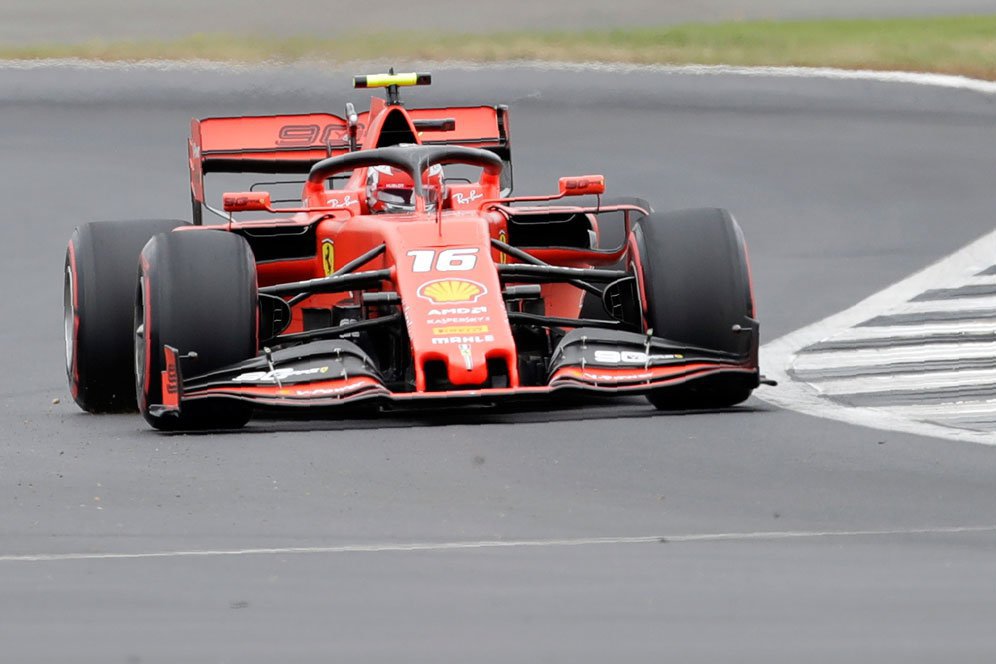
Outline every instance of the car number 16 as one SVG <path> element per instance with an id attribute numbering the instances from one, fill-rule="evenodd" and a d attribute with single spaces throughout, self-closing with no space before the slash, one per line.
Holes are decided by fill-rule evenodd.
<path id="1" fill-rule="evenodd" d="M 440 251 L 432 250 L 411 250 L 406 254 L 413 258 L 412 271 L 418 273 L 429 272 L 433 270 L 445 272 L 469 271 L 475 269 L 479 248 L 455 248 Z"/>

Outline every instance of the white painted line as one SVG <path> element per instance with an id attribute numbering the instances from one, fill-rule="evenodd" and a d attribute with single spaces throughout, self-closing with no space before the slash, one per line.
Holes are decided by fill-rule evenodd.
<path id="1" fill-rule="evenodd" d="M 914 419 L 929 420 L 962 420 L 966 419 L 992 417 L 996 420 L 996 396 L 992 399 L 967 401 L 938 404 L 926 404 L 895 406 L 889 408 L 890 410 Z"/>
<path id="2" fill-rule="evenodd" d="M 878 408 L 844 406 L 833 402 L 820 394 L 812 385 L 791 379 L 788 373 L 799 351 L 876 316 L 900 311 L 899 305 L 927 290 L 958 282 L 992 265 L 996 252 L 996 230 L 915 274 L 869 297 L 850 308 L 766 344 L 761 348 L 761 368 L 764 373 L 780 383 L 777 388 L 757 390 L 754 395 L 770 403 L 807 414 L 877 429 L 899 431 L 913 434 L 992 445 L 996 445 L 996 433 L 961 430 L 911 419 L 908 413 Z"/>
<path id="3" fill-rule="evenodd" d="M 822 340 L 827 342 L 845 341 L 874 340 L 878 339 L 927 337 L 937 335 L 963 334 L 968 335 L 996 334 L 996 324 L 990 320 L 981 321 L 963 321 L 937 322 L 915 325 L 887 326 L 870 326 L 854 327 L 843 330 Z"/>
<path id="4" fill-rule="evenodd" d="M 867 81 L 918 85 L 996 94 L 996 82 L 951 75 L 896 71 L 851 70 L 815 67 L 785 67 L 710 65 L 657 65 L 597 62 L 569 62 L 525 60 L 487 63 L 448 60 L 412 62 L 413 66 L 433 67 L 438 70 L 503 71 L 518 70 L 624 73 L 648 73 L 707 76 L 736 76 Z M 352 69 L 358 66 L 383 64 L 387 61 L 362 61 L 336 62 L 303 60 L 295 62 L 234 63 L 205 60 L 142 60 L 110 62 L 73 58 L 0 60 L 0 69 L 33 70 L 67 68 L 93 70 L 215 71 L 252 72 L 298 69 L 320 70 L 325 72 Z"/>
<path id="5" fill-rule="evenodd" d="M 966 286 L 991 286 L 996 285 L 996 275 L 981 275 L 983 276 L 973 275 L 965 280 L 961 283 L 953 286 L 946 286 L 946 288 L 954 288 Z"/>
<path id="6" fill-rule="evenodd" d="M 276 63 L 261 63 L 257 66 L 247 64 L 196 59 L 180 60 L 159 60 L 153 59 L 125 61 L 103 61 L 80 58 L 41 58 L 39 59 L 18 59 L 0 60 L 0 69 L 26 71 L 54 69 L 69 69 L 93 71 L 127 71 L 131 70 L 158 71 L 210 71 L 251 73 L 263 69 L 287 69 L 293 65 Z"/>
<path id="7" fill-rule="evenodd" d="M 924 391 L 962 387 L 969 388 L 990 385 L 994 387 L 992 396 L 996 397 L 996 369 L 978 369 L 935 372 L 915 372 L 815 381 L 814 386 L 820 393 L 831 396 L 843 394 L 871 394 L 902 390 L 920 390 Z"/>
<path id="8" fill-rule="evenodd" d="M 936 344 L 924 346 L 913 346 L 818 352 L 803 352 L 796 357 L 793 364 L 794 369 L 799 372 L 808 372 L 835 369 L 845 370 L 849 368 L 858 369 L 914 362 L 963 360 L 992 358 L 996 361 L 996 341 L 985 343 L 964 343 Z"/>
<path id="9" fill-rule="evenodd" d="M 986 533 L 996 533 L 996 525 L 834 531 L 769 531 L 663 535 L 627 537 L 570 538 L 560 539 L 463 541 L 452 542 L 352 545 L 317 547 L 287 547 L 236 549 L 168 551 L 129 553 L 79 553 L 0 555 L 0 562 L 48 562 L 63 561 L 236 556 L 259 555 L 382 553 L 432 552 L 508 548 L 534 548 L 663 543 L 738 541 L 765 541 L 793 539 L 875 537 Z"/>
<path id="10" fill-rule="evenodd" d="M 944 300 L 909 302 L 898 304 L 887 313 L 891 314 L 933 313 L 940 312 L 963 311 L 996 310 L 996 297 L 987 296 L 975 298 L 959 298 Z"/>

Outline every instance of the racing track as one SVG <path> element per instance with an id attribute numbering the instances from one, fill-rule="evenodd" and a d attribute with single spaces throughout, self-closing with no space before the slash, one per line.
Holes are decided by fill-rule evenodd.
<path id="1" fill-rule="evenodd" d="M 0 343 L 2 377 L 0 408 L 0 658 L 9 661 L 169 662 L 376 661 L 790 661 L 984 661 L 996 654 L 996 480 L 996 451 L 990 447 L 875 431 L 777 409 L 756 399 L 731 412 L 661 415 L 639 402 L 517 414 L 478 412 L 323 422 L 256 422 L 242 435 L 164 436 L 149 431 L 137 416 L 86 416 L 67 401 L 62 359 L 60 271 L 65 242 L 76 222 L 93 218 L 187 215 L 184 141 L 190 116 L 341 108 L 349 72 L 189 72 L 0 69 L 0 156 L 3 166 L 0 276 L 7 289 Z M 991 230 L 996 209 L 996 107 L 980 94 L 889 83 L 641 73 L 550 73 L 520 69 L 437 72 L 437 87 L 407 94 L 414 103 L 509 101 L 520 194 L 549 188 L 559 174 L 605 172 L 611 191 L 646 194 L 659 208 L 719 204 L 735 211 L 749 240 L 765 341 L 832 314 Z M 39 554 L 96 554 L 43 560 Z"/>

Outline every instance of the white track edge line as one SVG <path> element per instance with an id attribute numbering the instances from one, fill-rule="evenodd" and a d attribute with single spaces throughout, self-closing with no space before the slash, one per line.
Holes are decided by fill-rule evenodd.
<path id="1" fill-rule="evenodd" d="M 434 61 L 426 60 L 412 63 L 445 69 L 490 70 L 526 69 L 548 71 L 600 72 L 611 73 L 653 73 L 695 75 L 726 75 L 847 80 L 910 84 L 972 91 L 996 95 L 996 82 L 954 75 L 899 71 L 852 70 L 827 67 L 794 67 L 760 66 L 636 64 L 623 63 L 520 60 L 488 63 L 454 60 Z M 305 60 L 288 63 L 269 61 L 257 63 L 222 62 L 207 60 L 158 60 L 154 59 L 106 62 L 80 58 L 0 59 L 0 69 L 27 70 L 67 68 L 93 70 L 217 71 L 242 72 L 273 71 L 299 69 L 338 71 L 366 64 L 380 64 L 379 60 L 362 60 L 332 63 L 315 60 Z"/>
<path id="2" fill-rule="evenodd" d="M 876 375 L 827 378 L 809 378 L 805 382 L 813 384 L 820 393 L 835 396 L 845 394 L 856 394 L 869 395 L 899 391 L 904 392 L 912 390 L 925 391 L 950 389 L 962 387 L 976 389 L 987 386 L 996 386 L 996 369 L 958 369 L 925 373 L 914 369 Z"/>
<path id="3" fill-rule="evenodd" d="M 685 534 L 630 537 L 608 537 L 524 540 L 493 540 L 428 543 L 350 545 L 318 547 L 284 547 L 243 549 L 187 550 L 128 553 L 79 553 L 0 555 L 0 562 L 42 562 L 91 560 L 266 555 L 372 553 L 390 553 L 467 550 L 502 548 L 522 548 L 698 542 L 741 541 L 764 541 L 794 539 L 900 536 L 987 533 L 996 533 L 996 525 L 935 527 L 896 529 L 831 531 L 762 531 L 752 532 Z"/>
<path id="4" fill-rule="evenodd" d="M 996 342 L 984 343 L 961 343 L 939 344 L 921 347 L 871 348 L 847 350 L 813 352 L 807 351 L 796 356 L 793 363 L 795 373 L 817 372 L 838 369 L 842 371 L 858 371 L 864 369 L 885 369 L 890 366 L 935 360 L 946 362 L 956 362 L 960 360 L 975 360 L 996 358 Z M 812 380 L 827 380 L 824 378 L 815 378 Z"/>
<path id="5" fill-rule="evenodd" d="M 761 349 L 761 371 L 779 382 L 778 388 L 756 390 L 755 395 L 768 403 L 806 414 L 881 430 L 890 430 L 919 435 L 991 445 L 996 445 L 996 433 L 952 429 L 941 425 L 915 421 L 879 408 L 840 406 L 823 397 L 808 384 L 793 380 L 788 373 L 796 353 L 803 348 L 839 333 L 927 290 L 937 284 L 950 281 L 964 273 L 966 264 L 991 263 L 996 253 L 996 230 L 914 274 L 870 296 L 852 307 L 765 344 Z"/>

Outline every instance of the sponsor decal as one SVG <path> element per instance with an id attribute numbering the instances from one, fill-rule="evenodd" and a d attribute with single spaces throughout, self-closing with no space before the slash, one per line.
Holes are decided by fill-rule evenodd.
<path id="1" fill-rule="evenodd" d="M 325 239 L 322 243 L 322 262 L 324 273 L 326 277 L 331 276 L 335 270 L 335 253 L 333 240 Z"/>
<path id="2" fill-rule="evenodd" d="M 468 325 L 490 322 L 490 316 L 450 316 L 452 317 L 434 318 L 426 319 L 426 324 L 432 326 L 439 326 L 459 324 Z"/>
<path id="3" fill-rule="evenodd" d="M 459 351 L 462 357 L 467 371 L 473 371 L 473 365 L 471 351 L 471 346 L 468 344 L 459 344 Z"/>
<path id="4" fill-rule="evenodd" d="M 363 387 L 363 385 L 342 385 L 342 386 L 323 388 L 305 389 L 294 390 L 293 393 L 296 396 L 326 396 L 339 395 L 350 392 L 354 392 Z"/>
<path id="5" fill-rule="evenodd" d="M 479 193 L 476 189 L 472 189 L 467 195 L 458 192 L 454 192 L 454 198 L 457 204 L 464 205 L 470 204 L 477 200 L 483 199 L 483 194 Z"/>
<path id="6" fill-rule="evenodd" d="M 488 310 L 486 306 L 479 306 L 477 307 L 462 307 L 438 309 L 430 309 L 428 313 L 429 316 L 454 316 L 458 315 L 463 316 L 488 314 Z"/>
<path id="7" fill-rule="evenodd" d="M 327 366 L 302 369 L 281 368 L 270 371 L 263 371 L 243 373 L 233 379 L 233 382 L 274 382 L 281 381 L 291 378 L 304 376 L 321 375 L 328 373 L 330 368 Z"/>
<path id="8" fill-rule="evenodd" d="M 349 132 L 346 127 L 339 123 L 331 123 L 323 126 L 312 124 L 303 125 L 293 124 L 284 125 L 279 128 L 277 134 L 276 145 L 282 147 L 300 147 L 317 146 L 325 149 L 331 142 L 335 147 L 337 143 L 345 143 Z M 365 124 L 361 123 L 357 125 L 359 136 L 363 134 L 366 128 Z"/>
<path id="9" fill-rule="evenodd" d="M 339 207 L 346 208 L 355 205 L 359 202 L 350 195 L 348 193 L 343 200 L 334 197 L 327 200 L 327 205 L 330 207 Z"/>
<path id="10" fill-rule="evenodd" d="M 503 243 L 507 244 L 508 240 L 508 236 L 506 230 L 503 229 L 498 232 L 498 240 Z M 508 255 L 503 252 L 499 252 L 499 260 L 501 264 L 507 264 L 508 260 Z"/>
<path id="11" fill-rule="evenodd" d="M 462 326 L 455 326 L 433 327 L 432 334 L 437 336 L 456 335 L 479 334 L 489 332 L 489 327 L 485 325 L 470 326 L 466 325 Z"/>
<path id="12" fill-rule="evenodd" d="M 622 382 L 645 381 L 653 378 L 653 373 L 626 374 L 619 375 L 607 374 L 595 374 L 584 371 L 581 375 L 582 378 L 596 382 Z"/>
<path id="13" fill-rule="evenodd" d="M 487 289 L 482 285 L 473 281 L 462 279 L 441 279 L 427 282 L 418 288 L 417 295 L 435 305 L 447 304 L 476 303 L 481 297 L 487 293 Z"/>
<path id="14" fill-rule="evenodd" d="M 483 335 L 463 336 L 435 337 L 431 340 L 433 345 L 463 344 L 486 343 L 494 343 L 495 337 L 491 334 L 481 334 Z"/>
<path id="15" fill-rule="evenodd" d="M 177 364 L 176 349 L 169 346 L 164 347 L 165 370 L 161 372 L 162 405 L 171 410 L 176 410 L 179 408 L 180 386 L 179 381 L 180 379 Z"/>
<path id="16" fill-rule="evenodd" d="M 340 338 L 345 339 L 360 339 L 360 332 L 358 331 L 342 334 L 341 333 Z M 346 325 L 359 322 L 360 319 L 356 318 L 350 318 L 346 317 L 341 319 L 339 325 Z"/>
<path id="17" fill-rule="evenodd" d="M 684 356 L 680 354 L 653 354 L 649 355 L 643 352 L 629 351 L 599 350 L 594 351 L 594 361 L 601 364 L 634 364 L 641 365 L 658 361 L 666 361 L 680 359 L 684 359 Z"/>
<path id="18" fill-rule="evenodd" d="M 171 364 L 165 373 L 165 392 L 169 395 L 174 395 L 178 394 L 178 378 L 175 364 Z"/>

